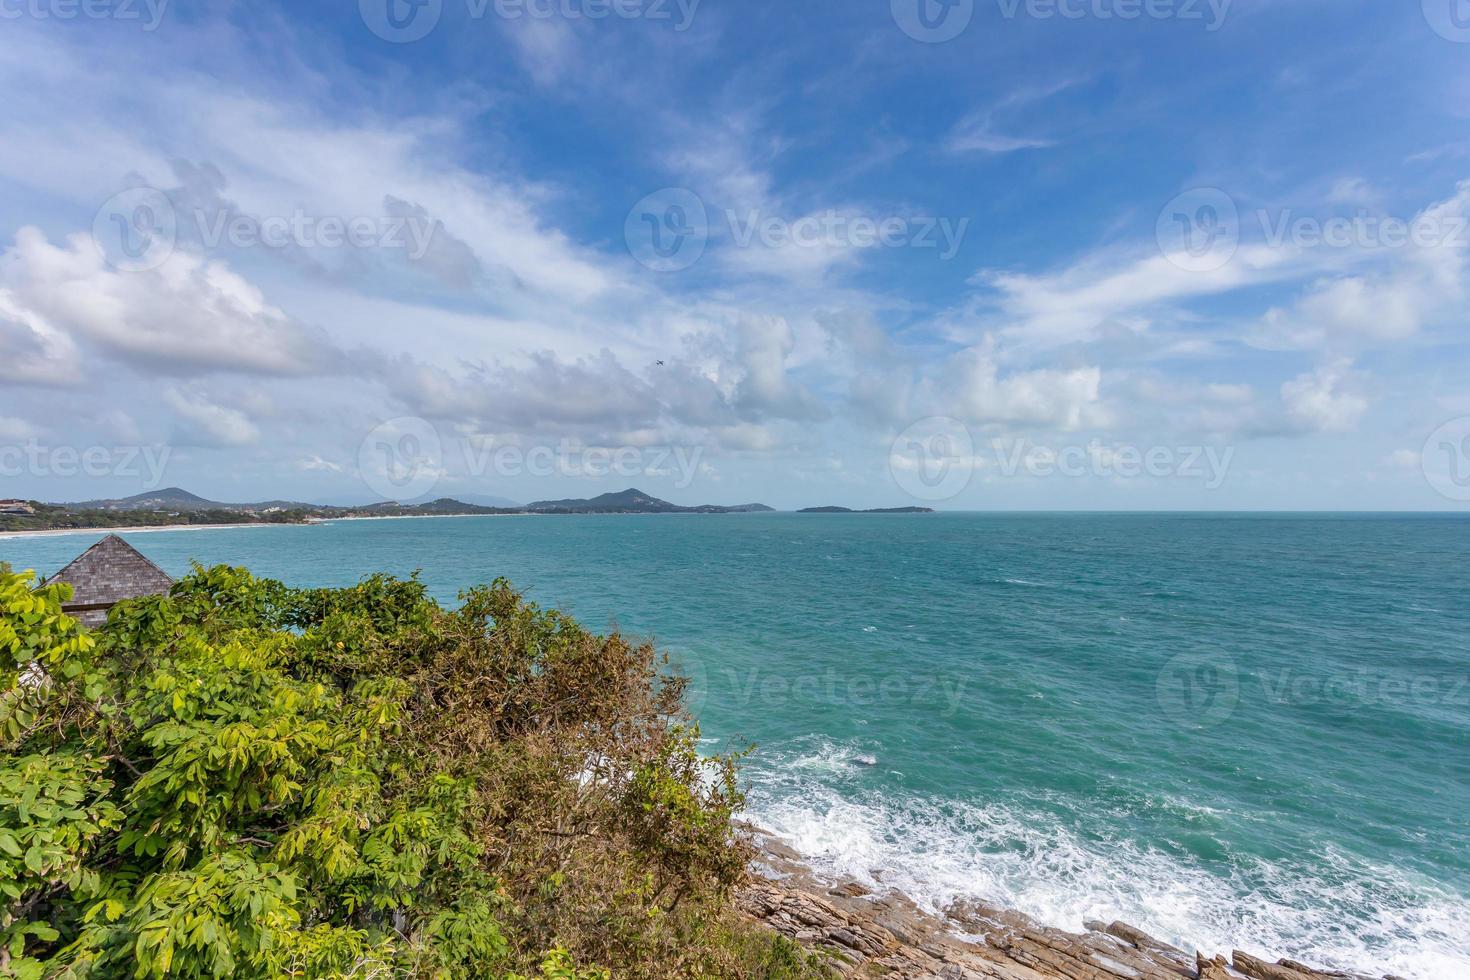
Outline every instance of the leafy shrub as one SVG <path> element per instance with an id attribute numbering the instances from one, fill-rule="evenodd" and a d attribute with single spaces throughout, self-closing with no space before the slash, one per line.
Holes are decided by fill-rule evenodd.
<path id="1" fill-rule="evenodd" d="M 591 634 L 563 615 L 528 604 L 504 581 L 465 593 L 457 610 L 441 609 L 417 581 L 375 576 L 347 590 L 293 590 L 235 568 L 196 569 L 168 595 L 120 603 L 100 630 L 90 633 L 60 612 L 68 587 L 34 588 L 32 578 L 0 567 L 0 974 L 24 977 L 489 977 L 598 980 L 609 977 L 804 977 L 820 972 L 797 948 L 741 922 L 727 910 L 749 856 L 730 823 L 740 804 L 734 757 L 699 756 L 697 728 L 681 709 L 683 682 L 665 677 L 652 647 Z"/>

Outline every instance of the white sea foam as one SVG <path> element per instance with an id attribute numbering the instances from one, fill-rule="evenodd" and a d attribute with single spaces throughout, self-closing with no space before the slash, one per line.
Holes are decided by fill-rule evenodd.
<path id="1" fill-rule="evenodd" d="M 1461 980 L 1470 975 L 1470 907 L 1463 897 L 1440 893 L 1395 871 L 1332 851 L 1314 856 L 1313 870 L 1242 861 L 1239 871 L 1223 877 L 1183 857 L 1129 841 L 1079 833 L 1051 813 L 924 798 L 899 798 L 863 792 L 853 783 L 856 748 L 821 740 L 754 774 L 748 817 L 786 839 L 822 872 L 851 877 L 877 888 L 895 887 L 936 913 L 959 899 L 974 898 L 1020 910 L 1048 924 L 1076 931 L 1088 920 L 1123 920 L 1181 948 L 1217 953 L 1239 948 L 1269 959 L 1287 956 L 1323 967 L 1400 975 L 1415 980 Z M 1157 805 L 1185 809 L 1183 801 L 1168 798 Z"/>

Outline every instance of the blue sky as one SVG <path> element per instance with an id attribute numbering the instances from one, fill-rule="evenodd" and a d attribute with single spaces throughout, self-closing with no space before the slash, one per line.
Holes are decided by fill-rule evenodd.
<path id="1" fill-rule="evenodd" d="M 324 3 L 0 0 L 0 260 L 0 496 L 85 500 L 177 484 L 214 498 L 352 501 L 425 495 L 536 500 L 636 486 L 680 502 L 1082 509 L 1462 509 L 1470 499 L 1466 257 L 1470 250 L 1470 7 L 1458 0 L 1388 3 L 1347 0 L 878 0 L 790 4 L 701 0 L 367 0 Z"/>

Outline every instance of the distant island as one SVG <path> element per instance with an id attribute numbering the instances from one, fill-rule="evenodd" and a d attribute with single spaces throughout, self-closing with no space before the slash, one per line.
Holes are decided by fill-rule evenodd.
<path id="1" fill-rule="evenodd" d="M 914 506 L 894 508 L 880 508 L 859 510 L 837 506 L 824 506 L 800 509 L 797 513 L 810 514 L 925 514 L 934 512 L 932 508 Z"/>
<path id="2" fill-rule="evenodd" d="M 543 514 L 621 514 L 676 513 L 721 514 L 773 512 L 774 508 L 758 503 L 729 506 L 704 505 L 692 507 L 679 506 L 652 496 L 636 489 L 631 488 L 620 492 L 604 494 L 590 499 L 571 499 L 535 502 L 523 508 L 524 512 Z"/>
<path id="3" fill-rule="evenodd" d="M 0 500 L 0 532 L 271 524 L 303 524 L 330 520 L 374 518 L 497 515 L 686 514 L 718 515 L 774 512 L 774 508 L 761 504 L 680 506 L 633 488 L 586 499 L 577 498 L 539 501 L 522 506 L 499 498 L 480 498 L 484 504 L 448 498 L 416 503 L 387 502 L 358 506 L 321 505 L 285 500 L 235 504 L 210 500 L 174 486 L 123 498 L 64 503 L 12 500 Z M 932 513 L 930 508 L 910 507 L 858 511 L 839 507 L 806 508 L 797 513 L 851 513 L 874 514 Z"/>

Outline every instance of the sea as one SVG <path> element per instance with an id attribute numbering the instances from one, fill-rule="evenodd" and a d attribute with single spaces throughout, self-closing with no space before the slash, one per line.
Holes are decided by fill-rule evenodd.
<path id="1" fill-rule="evenodd" d="M 560 607 L 594 628 L 652 638 L 693 681 L 691 699 L 708 753 L 756 747 L 745 768 L 749 818 L 781 835 L 820 870 L 902 890 L 933 911 L 967 898 L 1016 909 L 1073 931 L 1089 920 L 1122 920 L 1188 950 L 1291 957 L 1317 966 L 1427 980 L 1470 978 L 1470 515 L 974 514 L 922 515 L 782 514 L 430 518 L 125 534 L 139 549 L 177 576 L 196 562 L 237 564 L 299 586 L 347 585 L 372 572 L 419 573 L 434 595 L 449 604 L 462 589 L 505 575 L 542 605 Z M 53 573 L 101 535 L 95 533 L 0 539 L 0 561 Z"/>

